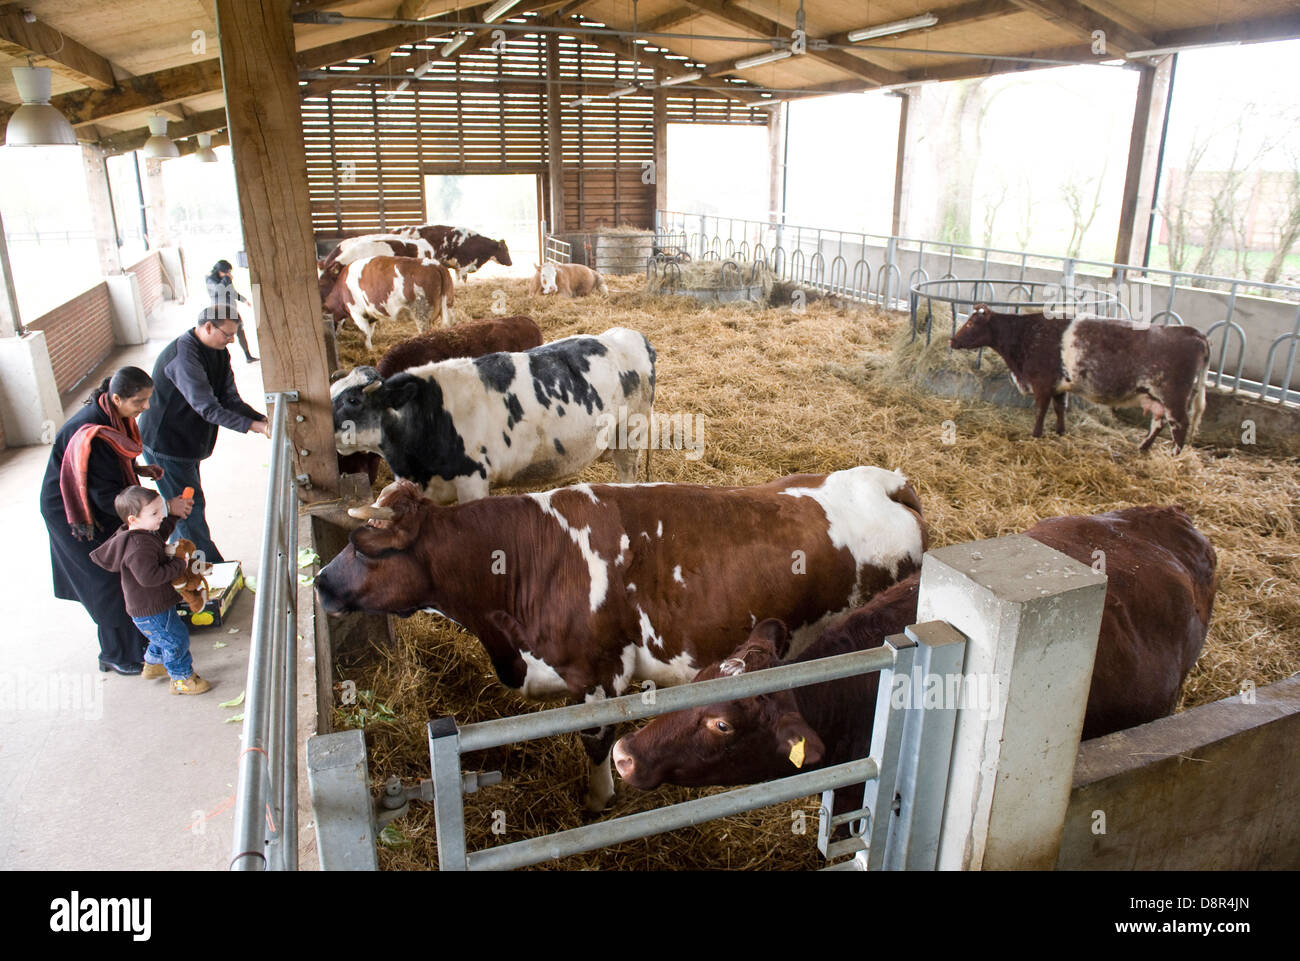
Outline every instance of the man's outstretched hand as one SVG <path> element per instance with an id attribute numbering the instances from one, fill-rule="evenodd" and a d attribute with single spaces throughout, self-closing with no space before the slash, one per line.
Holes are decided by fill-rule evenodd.
<path id="1" fill-rule="evenodd" d="M 269 422 L 265 420 L 254 420 L 250 426 L 249 431 L 259 433 L 269 438 L 271 433 Z"/>

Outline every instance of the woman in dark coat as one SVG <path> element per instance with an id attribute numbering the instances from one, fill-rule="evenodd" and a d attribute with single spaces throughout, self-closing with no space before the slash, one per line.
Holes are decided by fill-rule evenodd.
<path id="1" fill-rule="evenodd" d="M 233 268 L 229 261 L 223 259 L 216 262 L 211 271 L 204 279 L 211 305 L 224 305 L 229 311 L 227 316 L 232 319 L 239 319 L 238 302 L 249 303 L 249 301 L 234 289 L 232 277 Z M 248 363 L 255 363 L 258 359 L 251 354 L 241 318 L 236 334 L 238 342 L 244 353 Z"/>
<path id="2" fill-rule="evenodd" d="M 41 491 L 40 508 L 49 533 L 55 597 L 81 602 L 98 626 L 101 671 L 114 670 L 122 674 L 140 674 L 147 641 L 126 612 L 119 574 L 98 567 L 88 556 L 122 525 L 113 507 L 116 496 L 140 477 L 158 478 L 162 468 L 137 465 L 134 458 L 142 451 L 135 417 L 147 407 L 154 388 L 151 377 L 137 367 L 123 367 L 99 386 L 85 406 L 68 420 L 56 435 Z M 171 513 L 186 516 L 191 502 L 177 497 L 167 505 Z"/>

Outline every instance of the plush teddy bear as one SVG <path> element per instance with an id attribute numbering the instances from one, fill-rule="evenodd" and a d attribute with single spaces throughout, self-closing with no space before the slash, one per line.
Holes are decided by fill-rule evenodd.
<path id="1" fill-rule="evenodd" d="M 210 587 L 203 574 L 194 572 L 193 555 L 196 549 L 193 541 L 182 538 L 167 546 L 168 553 L 185 559 L 186 570 L 184 575 L 173 581 L 171 586 L 178 592 L 189 607 L 191 613 L 197 613 L 204 608 L 209 598 Z"/>

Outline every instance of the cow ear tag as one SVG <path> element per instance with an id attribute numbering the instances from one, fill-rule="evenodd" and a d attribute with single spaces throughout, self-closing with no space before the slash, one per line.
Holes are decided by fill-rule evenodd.
<path id="1" fill-rule="evenodd" d="M 788 757 L 791 763 L 797 768 L 801 768 L 804 761 L 806 738 L 801 738 L 792 744 Z"/>

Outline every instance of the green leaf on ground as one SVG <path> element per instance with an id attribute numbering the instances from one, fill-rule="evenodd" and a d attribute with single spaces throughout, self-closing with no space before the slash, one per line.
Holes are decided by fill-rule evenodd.
<path id="1" fill-rule="evenodd" d="M 221 703 L 219 706 L 227 708 L 236 707 L 240 705 L 244 702 L 245 692 L 241 690 L 241 693 L 234 699 Z"/>
<path id="2" fill-rule="evenodd" d="M 231 716 L 225 719 L 225 723 L 239 722 L 243 721 L 245 716 L 242 712 Z"/>
<path id="3" fill-rule="evenodd" d="M 228 646 L 226 642 L 219 641 L 215 641 L 213 647 L 215 649 L 220 649 Z"/>

